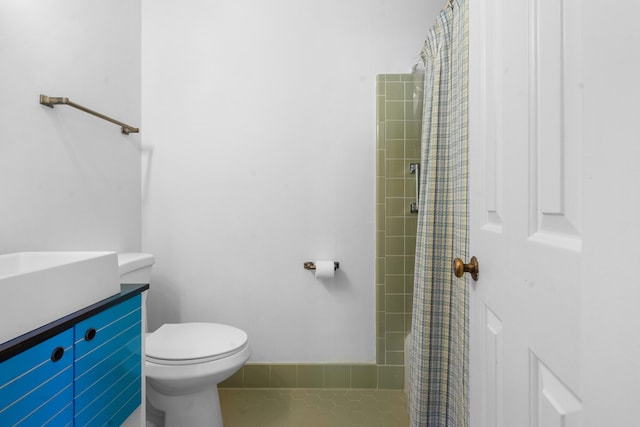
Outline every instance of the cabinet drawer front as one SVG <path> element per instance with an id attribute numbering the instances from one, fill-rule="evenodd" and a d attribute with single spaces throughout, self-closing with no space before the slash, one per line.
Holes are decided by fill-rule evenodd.
<path id="1" fill-rule="evenodd" d="M 55 425 L 64 425 L 72 420 L 73 403 L 73 330 L 69 329 L 19 354 L 12 358 L 0 363 L 0 425 L 43 425 L 55 419 Z M 53 358 L 58 360 L 54 362 L 52 358 L 53 352 L 58 349 L 57 355 Z"/>
<path id="2" fill-rule="evenodd" d="M 140 303 L 141 299 L 139 295 L 122 303 L 112 307 L 85 320 L 76 324 L 74 328 L 75 332 L 74 338 L 75 344 L 75 355 L 76 361 L 89 352 L 93 351 L 117 334 L 117 330 L 125 330 L 125 325 L 130 324 L 130 316 L 138 316 L 138 321 L 140 321 L 141 306 Z M 89 341 L 85 340 L 85 335 L 89 333 L 91 329 L 95 330 L 95 337 Z M 138 315 L 133 313 L 137 311 Z"/>
<path id="3" fill-rule="evenodd" d="M 91 394 L 93 390 L 89 390 L 82 396 L 76 400 L 76 405 L 75 424 L 79 426 L 88 426 L 119 425 L 141 404 L 141 362 L 139 358 L 137 364 L 127 371 L 123 368 L 118 379 L 111 383 L 97 395 Z"/>
<path id="4" fill-rule="evenodd" d="M 87 426 L 108 424 L 117 425 L 126 419 L 141 402 L 140 390 L 141 384 L 142 339 L 141 334 L 141 297 L 137 296 L 77 324 L 75 328 L 75 425 Z M 94 338 L 89 341 L 85 340 L 85 334 L 92 329 L 96 331 Z"/>
<path id="5" fill-rule="evenodd" d="M 108 362 L 111 355 L 124 348 L 133 351 L 141 352 L 139 348 L 132 348 L 130 341 L 141 334 L 141 328 L 140 311 L 135 311 L 119 319 L 118 322 L 110 324 L 108 328 L 100 330 L 96 336 L 96 339 L 83 346 L 83 352 L 79 352 L 76 343 L 75 370 L 75 379 L 78 380 L 81 376 L 86 374 L 95 369 L 100 369 L 100 364 L 104 362 Z"/>
<path id="6" fill-rule="evenodd" d="M 92 365 L 91 368 L 82 371 L 76 367 L 75 389 L 76 407 L 76 411 L 80 411 L 85 407 L 92 404 L 96 397 L 113 388 L 116 383 L 124 378 L 134 378 L 140 375 L 141 353 L 139 349 L 142 343 L 139 333 L 124 345 L 112 352 L 107 352 L 104 354 L 100 354 L 100 358 L 88 358 L 88 365 Z"/>

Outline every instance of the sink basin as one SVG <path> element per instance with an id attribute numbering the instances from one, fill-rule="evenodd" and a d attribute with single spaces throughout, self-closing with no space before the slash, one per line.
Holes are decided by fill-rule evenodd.
<path id="1" fill-rule="evenodd" d="M 120 288 L 117 255 L 115 252 L 52 252 L 23 252 L 0 255 L 0 344 L 4 342 L 121 292 Z"/>

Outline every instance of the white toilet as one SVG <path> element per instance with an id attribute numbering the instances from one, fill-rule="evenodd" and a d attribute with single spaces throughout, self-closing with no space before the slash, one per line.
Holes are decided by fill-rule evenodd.
<path id="1" fill-rule="evenodd" d="M 164 422 L 167 427 L 187 427 L 191 426 L 206 427 L 223 427 L 217 384 L 226 379 L 242 367 L 249 357 L 251 352 L 248 342 L 248 336 L 244 331 L 230 326 L 212 323 L 182 323 L 180 324 L 164 324 L 154 332 L 146 334 L 145 345 L 145 367 L 147 400 L 157 410 L 164 412 Z M 149 283 L 154 259 L 153 255 L 138 253 L 119 253 L 118 258 L 120 271 L 121 283 Z"/>

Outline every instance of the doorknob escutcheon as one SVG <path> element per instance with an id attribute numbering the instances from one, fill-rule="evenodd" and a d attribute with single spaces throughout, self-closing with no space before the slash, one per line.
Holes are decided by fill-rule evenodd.
<path id="1" fill-rule="evenodd" d="M 454 263 L 454 273 L 456 277 L 461 278 L 464 274 L 466 272 L 470 273 L 473 280 L 476 281 L 478 280 L 479 272 L 479 264 L 477 258 L 473 255 L 470 261 L 467 265 L 459 258 L 455 258 Z"/>

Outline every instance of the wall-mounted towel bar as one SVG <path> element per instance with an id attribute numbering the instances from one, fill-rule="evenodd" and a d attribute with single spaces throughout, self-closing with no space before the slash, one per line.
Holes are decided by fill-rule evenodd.
<path id="1" fill-rule="evenodd" d="M 64 97 L 51 97 L 41 94 L 39 98 L 41 104 L 52 108 L 56 105 L 68 105 L 92 115 L 115 124 L 121 127 L 121 132 L 126 135 L 139 132 L 139 128 L 133 127 L 124 123 L 75 103 Z"/>

